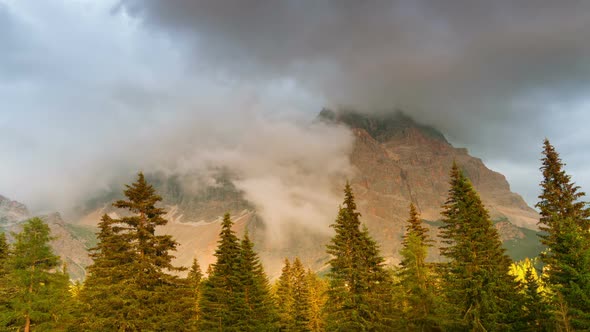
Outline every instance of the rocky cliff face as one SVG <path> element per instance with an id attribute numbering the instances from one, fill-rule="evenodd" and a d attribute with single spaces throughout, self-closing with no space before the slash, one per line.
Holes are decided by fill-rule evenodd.
<path id="1" fill-rule="evenodd" d="M 66 224 L 59 213 L 52 213 L 50 214 L 35 216 L 42 219 L 49 227 L 54 238 L 50 243 L 55 252 L 67 266 L 68 272 L 73 279 L 83 279 L 85 275 L 85 269 L 91 262 L 87 249 L 93 242 L 94 233 L 92 229 Z M 17 233 L 21 231 L 23 223 L 27 220 L 33 217 L 25 205 L 16 201 L 12 201 L 5 197 L 0 196 L 0 232 L 5 232 L 9 241 L 13 241 L 12 233 Z"/>
<path id="2" fill-rule="evenodd" d="M 338 113 L 323 109 L 319 117 L 323 121 L 343 123 L 350 127 L 356 137 L 354 149 L 351 155 L 351 161 L 358 170 L 352 182 L 364 220 L 382 246 L 385 255 L 396 261 L 409 205 L 412 201 L 416 205 L 423 219 L 435 221 L 440 219 L 441 208 L 447 195 L 450 170 L 453 160 L 460 166 L 478 191 L 492 218 L 497 221 L 496 225 L 504 241 L 523 241 L 527 232 L 520 229 L 536 229 L 538 215 L 519 195 L 510 191 L 509 185 L 504 176 L 487 168 L 480 159 L 470 156 L 466 149 L 453 147 L 440 132 L 433 128 L 416 123 L 410 118 L 400 112 L 381 115 L 362 115 L 357 113 L 345 112 Z M 531 239 L 515 256 L 533 253 L 539 249 L 536 239 Z M 438 224 L 431 224 L 432 236 L 436 235 Z"/>
<path id="3" fill-rule="evenodd" d="M 441 133 L 430 127 L 418 124 L 402 113 L 395 113 L 387 115 L 362 116 L 355 113 L 354 117 L 346 113 L 340 115 L 325 109 L 319 117 L 345 123 L 351 127 L 356 137 L 355 147 L 350 160 L 359 169 L 353 182 L 358 196 L 365 200 L 366 212 L 377 217 L 389 218 L 396 213 L 386 213 L 386 209 L 405 210 L 411 201 L 416 205 L 424 218 L 430 220 L 437 220 L 448 189 L 449 171 L 454 160 L 461 167 L 480 194 L 493 219 L 505 218 L 515 225 L 536 230 L 538 215 L 519 195 L 510 191 L 510 187 L 504 176 L 487 168 L 480 159 L 470 156 L 465 148 L 454 148 Z"/>
<path id="4" fill-rule="evenodd" d="M 29 211 L 25 205 L 16 201 L 13 201 L 1 195 L 0 196 L 0 228 L 6 228 L 10 227 L 29 216 Z"/>

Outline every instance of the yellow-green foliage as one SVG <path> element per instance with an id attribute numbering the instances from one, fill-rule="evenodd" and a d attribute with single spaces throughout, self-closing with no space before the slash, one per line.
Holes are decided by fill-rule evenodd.
<path id="1" fill-rule="evenodd" d="M 545 283 L 543 282 L 543 278 L 537 272 L 537 270 L 534 265 L 535 265 L 536 258 L 532 259 L 526 258 L 524 260 L 513 262 L 510 267 L 509 273 L 514 276 L 517 281 L 524 285 L 526 282 L 525 276 L 528 269 L 530 269 L 534 280 L 538 283 L 539 287 L 539 293 L 546 294 L 548 290 Z"/>

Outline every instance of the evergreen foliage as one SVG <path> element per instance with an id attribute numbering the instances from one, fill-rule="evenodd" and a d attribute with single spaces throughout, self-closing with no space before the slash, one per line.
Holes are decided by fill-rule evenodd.
<path id="1" fill-rule="evenodd" d="M 275 306 L 274 300 L 271 295 L 268 281 L 262 266 L 257 255 L 253 249 L 253 244 L 250 240 L 247 231 L 241 243 L 240 266 L 239 272 L 241 290 L 244 304 L 245 306 L 240 314 L 240 324 L 243 331 L 273 331 L 278 330 L 278 318 Z"/>
<path id="2" fill-rule="evenodd" d="M 292 314 L 292 319 L 293 323 L 291 331 L 310 331 L 310 292 L 306 270 L 298 257 L 296 257 L 293 263 L 291 272 L 292 280 L 293 307 Z"/>
<path id="3" fill-rule="evenodd" d="M 562 329 L 590 330 L 590 213 L 585 202 L 581 201 L 585 194 L 571 181 L 571 177 L 564 170 L 564 164 L 554 148 L 546 138 L 544 145 L 542 164 L 541 170 L 544 178 L 541 183 L 542 192 L 536 205 L 540 212 L 541 218 L 539 222 L 540 228 L 544 233 L 541 237 L 541 241 L 549 249 L 542 253 L 541 258 L 546 265 L 547 276 L 546 281 L 554 297 L 557 312 L 562 312 L 559 319 Z"/>
<path id="4" fill-rule="evenodd" d="M 323 308 L 326 301 L 325 293 L 327 289 L 326 283 L 310 270 L 306 271 L 299 258 L 296 257 L 292 264 L 286 259 L 280 276 L 275 285 L 275 296 L 277 300 L 277 306 L 279 314 L 281 318 L 280 331 L 324 331 L 325 327 Z"/>
<path id="5" fill-rule="evenodd" d="M 392 321 L 387 316 L 389 303 L 388 290 L 390 279 L 383 266 L 384 261 L 374 240 L 370 237 L 366 228 L 361 229 L 360 214 L 357 210 L 351 187 L 347 182 L 344 191 L 345 195 L 344 206 L 340 208 L 337 219 L 332 226 L 336 232 L 327 247 L 327 253 L 332 257 L 329 262 L 331 269 L 328 274 L 330 282 L 326 307 L 327 315 L 327 331 L 354 331 L 387 330 Z"/>
<path id="6" fill-rule="evenodd" d="M 239 240 L 232 229 L 232 222 L 228 212 L 223 219 L 221 231 L 219 237 L 218 246 L 215 252 L 216 263 L 211 266 L 211 271 L 206 281 L 203 282 L 202 292 L 200 301 L 201 315 L 199 325 L 200 329 L 206 331 L 238 331 L 242 328 L 241 323 L 242 323 L 241 314 L 245 312 L 245 306 L 240 274 L 241 266 L 241 248 Z"/>
<path id="7" fill-rule="evenodd" d="M 523 309 L 524 313 L 523 320 L 525 323 L 527 331 L 539 331 L 537 332 L 553 331 L 554 324 L 551 318 L 551 309 L 541 289 L 538 278 L 532 266 L 528 266 L 525 273 L 523 285 L 524 289 L 524 296 Z"/>
<path id="8" fill-rule="evenodd" d="M 293 309 L 294 305 L 293 290 L 293 275 L 291 265 L 289 260 L 286 257 L 284 263 L 280 276 L 275 285 L 275 291 L 274 291 L 279 319 L 279 326 L 281 331 L 288 331 L 293 324 Z"/>
<path id="9" fill-rule="evenodd" d="M 0 313 L 0 326 L 8 330 L 22 330 L 26 332 L 33 330 L 45 331 L 52 330 L 58 331 L 63 330 L 69 325 L 71 319 L 72 301 L 68 291 L 69 281 L 67 274 L 59 269 L 60 261 L 59 257 L 55 255 L 49 245 L 51 239 L 49 227 L 40 218 L 32 218 L 25 223 L 21 232 L 14 235 L 16 240 L 13 246 L 12 254 L 6 258 L 5 265 L 7 269 L 6 275 L 2 279 L 6 289 L 3 307 Z M 5 251 L 7 246 L 3 245 Z"/>
<path id="10" fill-rule="evenodd" d="M 309 330 L 315 332 L 325 331 L 325 317 L 323 311 L 324 306 L 327 300 L 327 293 L 328 285 L 326 281 L 320 277 L 310 269 L 309 269 L 306 276 L 309 292 L 308 310 L 309 312 Z"/>
<path id="11" fill-rule="evenodd" d="M 520 302 L 517 283 L 509 273 L 511 259 L 506 255 L 497 231 L 494 227 L 478 195 L 455 162 L 452 168 L 449 195 L 444 206 L 441 234 L 442 242 L 446 246 L 441 248 L 441 254 L 448 259 L 443 274 L 446 297 L 454 312 L 451 312 L 452 320 L 459 323 L 451 329 L 458 330 L 481 331 L 506 331 L 516 328 L 520 318 L 516 316 Z"/>
<path id="12" fill-rule="evenodd" d="M 5 233 L 0 233 L 0 276 L 2 275 L 1 273 L 5 272 L 5 267 L 4 265 L 8 259 L 9 253 L 9 245 L 7 241 Z"/>
<path id="13" fill-rule="evenodd" d="M 7 283 L 8 279 L 7 278 L 8 268 L 7 264 L 9 257 L 10 251 L 10 247 L 7 241 L 5 233 L 0 233 L 0 310 L 6 305 L 5 301 L 8 297 L 8 287 Z"/>
<path id="14" fill-rule="evenodd" d="M 188 288 L 188 283 L 168 272 L 183 270 L 172 265 L 173 257 L 170 252 L 176 250 L 177 243 L 168 235 L 155 235 L 156 226 L 164 226 L 168 222 L 163 217 L 165 211 L 155 205 L 162 200 L 155 192 L 154 188 L 147 183 L 141 172 L 135 183 L 126 186 L 124 193 L 127 199 L 115 202 L 112 206 L 128 210 L 128 214 L 118 220 L 105 215 L 99 225 L 98 242 L 97 247 L 92 249 L 93 264 L 89 268 L 89 275 L 81 292 L 82 311 L 86 312 L 81 321 L 81 327 L 87 330 L 108 330 L 129 331 L 152 330 L 186 330 L 185 322 L 193 316 L 193 310 L 183 302 Z"/>
<path id="15" fill-rule="evenodd" d="M 201 289 L 201 284 L 204 277 L 199 264 L 197 258 L 194 258 L 191 267 L 187 276 L 187 283 L 190 290 L 189 298 L 191 303 L 193 307 L 194 313 L 190 323 L 192 327 L 192 329 L 196 330 L 198 326 L 198 323 L 200 315 L 200 309 L 199 304 Z"/>
<path id="16" fill-rule="evenodd" d="M 403 328 L 409 331 L 438 331 L 440 328 L 440 318 L 436 313 L 438 302 L 435 276 L 432 266 L 426 262 L 427 253 L 430 246 L 431 241 L 428 236 L 428 229 L 423 226 L 415 207 L 412 203 L 410 206 L 410 216 L 406 225 L 406 232 L 402 241 L 402 248 L 400 252 L 402 259 L 397 274 L 402 295 Z"/>

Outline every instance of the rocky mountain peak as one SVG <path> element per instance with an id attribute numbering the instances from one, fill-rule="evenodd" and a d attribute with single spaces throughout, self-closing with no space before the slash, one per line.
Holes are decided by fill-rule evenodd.
<path id="1" fill-rule="evenodd" d="M 367 113 L 362 113 L 350 110 L 343 110 L 335 111 L 325 108 L 318 114 L 318 120 L 330 123 L 342 123 L 353 129 L 363 129 L 372 137 L 379 142 L 383 143 L 394 139 L 419 135 L 432 140 L 449 145 L 444 135 L 434 127 L 418 123 L 411 117 L 399 109 L 393 112 Z"/>
<path id="2" fill-rule="evenodd" d="M 0 195 L 0 233 L 5 232 L 9 242 L 14 241 L 13 233 L 17 233 L 21 231 L 24 223 L 29 219 L 33 217 L 38 217 L 44 221 L 49 227 L 53 238 L 50 243 L 54 251 L 68 267 L 68 271 L 73 279 L 82 279 L 85 275 L 85 267 L 92 263 L 87 250 L 94 241 L 94 229 L 85 228 L 66 223 L 58 212 L 35 216 L 30 213 L 26 205 Z"/>
<path id="3" fill-rule="evenodd" d="M 30 213 L 27 207 L 23 204 L 19 202 L 11 200 L 4 196 L 0 195 L 0 226 L 5 226 L 7 227 L 29 217 Z"/>

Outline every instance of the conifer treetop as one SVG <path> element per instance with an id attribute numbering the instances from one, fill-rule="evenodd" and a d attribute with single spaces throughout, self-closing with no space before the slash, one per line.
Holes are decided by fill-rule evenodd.
<path id="1" fill-rule="evenodd" d="M 404 245 L 406 238 L 409 234 L 413 234 L 418 237 L 425 244 L 432 241 L 428 241 L 428 229 L 422 225 L 422 222 L 415 206 L 412 202 L 410 206 L 409 218 L 406 225 L 406 233 L 402 242 Z"/>
<path id="2" fill-rule="evenodd" d="M 119 208 L 127 209 L 134 213 L 136 213 L 143 217 L 150 219 L 151 223 L 155 226 L 165 225 L 168 222 L 161 216 L 166 213 L 164 209 L 155 206 L 158 202 L 162 201 L 162 197 L 156 194 L 155 189 L 145 179 L 145 178 L 142 172 L 138 173 L 136 182 L 130 185 L 126 185 L 126 190 L 123 191 L 128 200 L 119 200 L 114 203 L 113 206 Z"/>
<path id="3" fill-rule="evenodd" d="M 539 223 L 542 230 L 547 230 L 545 226 L 550 226 L 552 219 L 558 216 L 575 218 L 588 218 L 590 213 L 586 207 L 586 203 L 579 200 L 586 194 L 578 190 L 581 188 L 571 181 L 571 176 L 566 173 L 564 169 L 565 165 L 560 158 L 558 153 L 548 139 L 544 139 L 542 165 L 540 169 L 543 175 L 541 186 L 543 190 L 539 197 L 540 201 L 535 206 L 539 209 L 541 216 Z"/>

